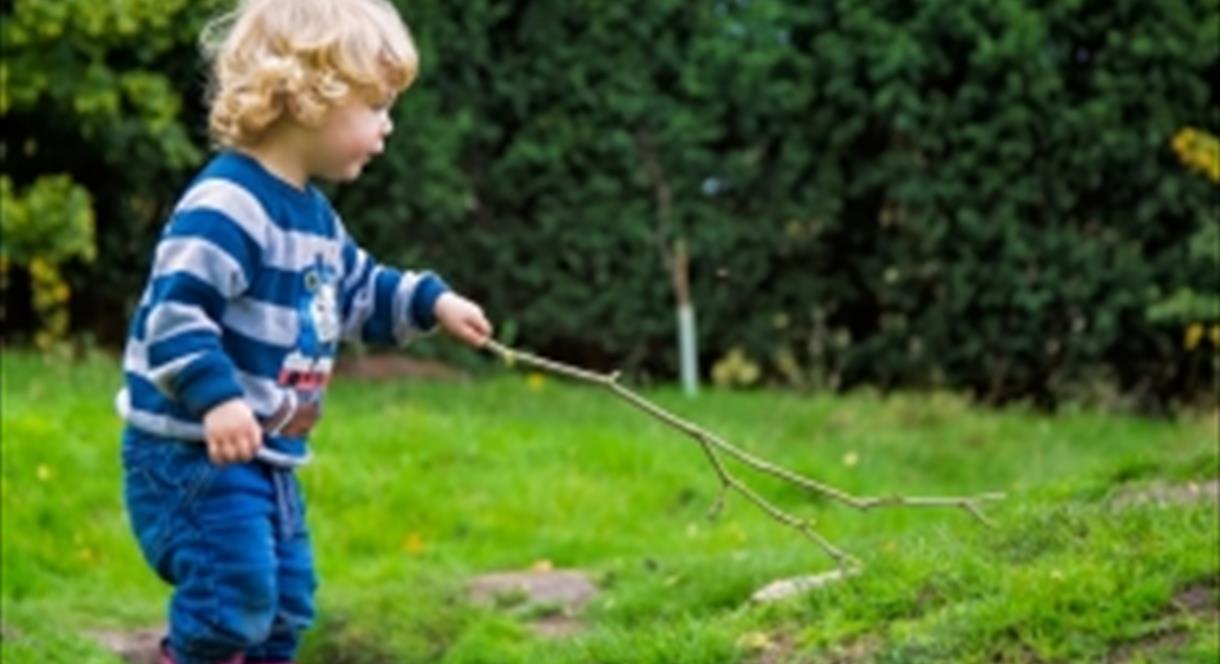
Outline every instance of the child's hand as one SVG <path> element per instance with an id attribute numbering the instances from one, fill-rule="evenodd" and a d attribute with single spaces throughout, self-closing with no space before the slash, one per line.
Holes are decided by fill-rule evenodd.
<path id="1" fill-rule="evenodd" d="M 493 329 L 479 306 L 464 297 L 449 292 L 440 296 L 435 305 L 435 314 L 439 324 L 446 332 L 458 339 L 476 348 L 483 346 L 491 337 Z"/>
<path id="2" fill-rule="evenodd" d="M 263 432 L 252 411 L 242 398 L 234 398 L 210 409 L 204 416 L 204 427 L 209 456 L 214 463 L 219 464 L 250 461 L 262 445 Z"/>

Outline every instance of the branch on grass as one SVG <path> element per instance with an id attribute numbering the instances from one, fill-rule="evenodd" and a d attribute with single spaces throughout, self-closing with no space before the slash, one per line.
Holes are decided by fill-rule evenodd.
<path id="1" fill-rule="evenodd" d="M 841 566 L 860 567 L 859 561 L 829 542 L 813 528 L 811 522 L 783 511 L 758 494 L 728 470 L 718 454 L 723 453 L 760 472 L 780 478 L 815 494 L 823 495 L 861 511 L 884 507 L 954 507 L 962 509 L 986 525 L 992 525 L 981 510 L 980 503 L 1005 498 L 1000 492 L 964 497 L 917 497 L 899 496 L 859 497 L 761 459 L 742 450 L 710 432 L 673 414 L 625 387 L 618 381 L 620 373 L 601 374 L 507 347 L 495 341 L 488 341 L 486 347 L 501 357 L 507 365 L 521 364 L 572 379 L 604 387 L 633 406 L 695 439 L 703 450 L 721 482 L 721 491 L 709 515 L 713 516 L 722 507 L 725 493 L 736 491 L 776 520 L 795 529 L 816 543 Z"/>

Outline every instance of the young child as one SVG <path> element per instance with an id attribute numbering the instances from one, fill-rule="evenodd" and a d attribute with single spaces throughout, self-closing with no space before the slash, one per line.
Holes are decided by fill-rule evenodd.
<path id="1" fill-rule="evenodd" d="M 478 305 L 451 292 L 437 275 L 397 270 L 378 264 L 357 245 L 310 178 L 353 181 L 391 133 L 389 108 L 417 74 L 417 54 L 405 25 L 387 0 L 245 0 L 204 32 L 213 67 L 209 130 L 221 149 L 182 195 L 157 245 L 149 282 L 134 318 L 124 360 L 125 386 L 117 399 L 124 421 L 125 502 L 141 551 L 160 577 L 174 586 L 162 661 L 184 664 L 224 662 L 290 662 L 313 615 L 316 580 L 300 488 L 292 469 L 308 460 L 307 438 L 318 419 L 340 337 L 401 344 L 437 326 L 476 348 L 489 339 L 492 329 Z"/>

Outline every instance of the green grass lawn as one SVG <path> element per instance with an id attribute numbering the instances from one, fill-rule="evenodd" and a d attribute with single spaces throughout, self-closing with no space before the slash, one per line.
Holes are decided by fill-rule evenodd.
<path id="1" fill-rule="evenodd" d="M 449 383 L 337 381 L 314 439 L 316 462 L 303 471 L 320 569 L 319 622 L 308 638 L 302 662 L 591 663 L 1128 661 L 1215 662 L 1220 645 L 1217 623 L 1218 513 L 1212 501 L 1115 501 L 1123 492 L 1206 481 L 1218 475 L 1216 418 L 1160 421 L 1084 411 L 1047 415 L 1019 409 L 988 411 L 948 394 L 812 396 L 775 392 L 709 393 L 690 401 L 671 388 L 648 391 L 647 396 L 756 454 L 861 494 L 956 494 L 1001 490 L 1010 496 L 987 511 L 999 527 L 983 528 L 959 510 L 854 511 L 732 466 L 783 509 L 816 519 L 820 532 L 867 563 L 863 575 L 778 605 L 751 606 L 750 594 L 773 579 L 829 570 L 834 565 L 815 545 L 732 494 L 718 521 L 704 518 L 718 491 L 717 479 L 695 442 L 595 389 L 505 371 L 493 380 Z M 76 365 L 6 351 L 3 364 L 3 662 L 116 662 L 88 638 L 89 631 L 158 625 L 167 591 L 141 561 L 122 511 L 118 423 L 110 404 L 120 376 L 114 360 L 99 357 Z M 463 600 L 466 580 L 489 571 L 530 567 L 540 561 L 589 571 L 603 591 L 585 610 L 586 631 L 556 642 L 535 636 L 521 611 L 475 607 Z"/>

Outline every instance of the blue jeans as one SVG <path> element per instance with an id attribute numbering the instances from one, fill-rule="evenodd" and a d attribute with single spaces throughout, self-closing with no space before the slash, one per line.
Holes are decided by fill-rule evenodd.
<path id="1" fill-rule="evenodd" d="M 205 445 L 159 438 L 129 427 L 125 428 L 122 454 L 127 512 L 144 557 L 162 579 L 175 587 L 169 604 L 169 648 L 178 664 L 210 664 L 244 654 L 247 662 L 288 662 L 294 659 L 301 634 L 312 622 L 317 582 L 299 482 L 291 470 L 274 468 L 257 461 L 217 467 L 208 460 Z"/>

